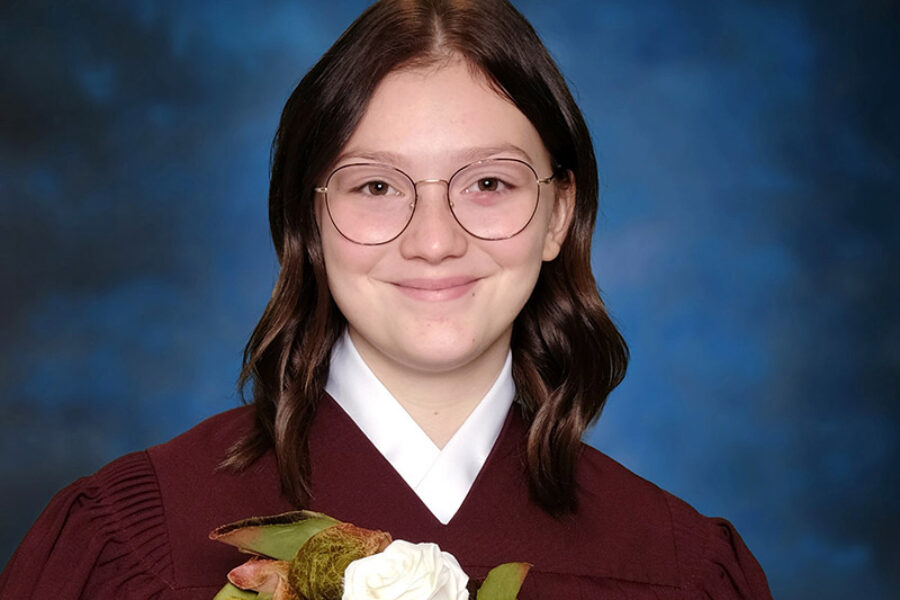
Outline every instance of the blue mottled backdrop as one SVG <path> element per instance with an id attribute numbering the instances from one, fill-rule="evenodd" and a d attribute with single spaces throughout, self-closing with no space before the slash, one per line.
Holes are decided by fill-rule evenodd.
<path id="1" fill-rule="evenodd" d="M 743 1 L 520 2 L 569 79 L 594 135 L 603 186 L 593 257 L 597 280 L 634 353 L 630 372 L 589 439 L 621 462 L 708 513 L 732 519 L 767 572 L 775 597 L 817 600 L 892 597 L 900 581 L 900 521 L 897 508 L 900 344 L 898 239 L 900 235 L 900 12 L 895 1 Z M 0 426 L 0 565 L 57 488 L 124 453 L 163 441 L 203 418 L 239 402 L 233 388 L 243 344 L 266 302 L 277 271 L 266 223 L 267 159 L 281 106 L 300 77 L 362 8 L 365 2 L 7 2 L 0 9 L 0 247 L 2 251 Z"/>

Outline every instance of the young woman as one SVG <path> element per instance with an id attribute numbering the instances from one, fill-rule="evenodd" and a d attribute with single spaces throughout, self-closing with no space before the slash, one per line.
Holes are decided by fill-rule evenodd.
<path id="1" fill-rule="evenodd" d="M 272 298 L 247 346 L 241 383 L 252 385 L 253 403 L 212 418 L 169 443 L 121 458 L 56 495 L 0 578 L 2 598 L 211 598 L 242 558 L 236 551 L 207 539 L 218 524 L 305 507 L 410 541 L 432 541 L 453 554 L 472 578 L 505 561 L 533 563 L 519 598 L 769 598 L 764 574 L 727 521 L 709 519 L 580 442 L 581 437 L 625 372 L 627 348 L 607 315 L 590 271 L 590 243 L 596 211 L 597 173 L 589 132 L 560 74 L 528 22 L 503 0 L 397 0 L 377 3 L 358 19 L 300 82 L 285 107 L 275 141 L 269 201 L 270 224 L 282 268 Z"/>

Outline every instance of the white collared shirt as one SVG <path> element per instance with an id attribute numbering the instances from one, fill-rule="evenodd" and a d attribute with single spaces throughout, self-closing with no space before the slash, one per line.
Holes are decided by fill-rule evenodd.
<path id="1" fill-rule="evenodd" d="M 443 448 L 438 448 L 375 375 L 362 358 L 346 332 L 332 348 L 329 375 L 325 390 L 349 416 L 440 522 L 447 525 L 463 502 L 497 439 L 515 395 L 511 369 L 511 352 L 507 356 L 505 363 L 492 387 Z"/>

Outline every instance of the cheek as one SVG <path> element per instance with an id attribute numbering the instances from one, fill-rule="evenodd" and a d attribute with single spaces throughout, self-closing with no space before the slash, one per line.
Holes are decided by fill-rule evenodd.
<path id="1" fill-rule="evenodd" d="M 371 269 L 370 261 L 366 255 L 360 252 L 351 244 L 342 239 L 338 240 L 323 235 L 323 254 L 328 285 L 332 299 L 343 316 L 352 326 L 359 328 L 364 315 L 369 314 L 379 305 L 370 282 L 369 273 Z"/>
<path id="2" fill-rule="evenodd" d="M 538 235 L 527 235 L 523 233 L 506 241 L 497 243 L 491 250 L 492 260 L 502 269 L 504 281 L 502 287 L 498 292 L 518 304 L 524 304 L 533 289 L 538 277 L 542 263 L 543 238 Z"/>
<path id="3" fill-rule="evenodd" d="M 333 295 L 338 296 L 347 290 L 358 289 L 365 285 L 368 275 L 375 267 L 378 262 L 381 253 L 379 249 L 371 247 L 357 245 L 346 240 L 335 230 L 326 216 L 321 230 L 322 249 L 328 283 Z"/>
<path id="4" fill-rule="evenodd" d="M 539 211 L 527 229 L 517 236 L 508 240 L 508 244 L 498 249 L 495 255 L 496 260 L 503 265 L 509 277 L 514 279 L 507 284 L 512 288 L 522 304 L 530 297 L 538 278 L 544 259 L 544 248 L 548 229 L 549 211 Z"/>
<path id="5" fill-rule="evenodd" d="M 506 269 L 522 272 L 538 271 L 541 265 L 545 238 L 547 233 L 547 223 L 549 219 L 545 211 L 539 210 L 527 228 L 517 235 L 507 240 L 496 242 L 485 242 L 493 245 L 485 247 L 493 256 L 497 264 Z"/>

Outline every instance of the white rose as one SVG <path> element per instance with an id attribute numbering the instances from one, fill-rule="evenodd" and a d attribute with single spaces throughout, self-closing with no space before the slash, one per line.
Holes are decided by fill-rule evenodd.
<path id="1" fill-rule="evenodd" d="M 468 600 L 469 596 L 466 587 L 469 578 L 462 570 L 458 562 L 450 553 L 442 552 L 436 544 L 430 543 L 413 544 L 402 540 L 394 540 L 382 552 L 351 562 L 345 570 L 342 600 Z"/>

